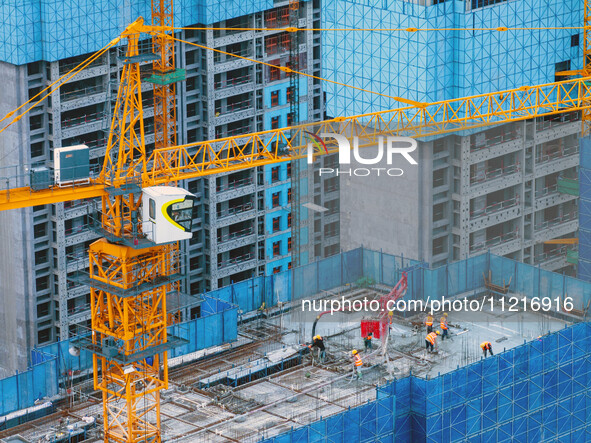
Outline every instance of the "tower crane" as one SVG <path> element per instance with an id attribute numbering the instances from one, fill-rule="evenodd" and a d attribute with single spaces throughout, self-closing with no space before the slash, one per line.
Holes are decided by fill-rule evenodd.
<path id="1" fill-rule="evenodd" d="M 162 441 L 160 425 L 160 391 L 168 386 L 167 351 L 175 345 L 175 339 L 167 334 L 166 293 L 181 277 L 173 241 L 160 241 L 150 234 L 146 218 L 152 209 L 141 196 L 157 194 L 152 188 L 192 178 L 305 158 L 309 149 L 316 155 L 338 152 L 338 146 L 328 142 L 322 151 L 307 143 L 309 133 L 320 135 L 329 131 L 360 136 L 360 146 L 376 145 L 381 137 L 396 136 L 424 137 L 574 111 L 583 111 L 583 122 L 588 125 L 591 106 L 590 70 L 580 78 L 425 104 L 405 106 L 396 109 L 353 116 L 177 146 L 174 128 L 174 89 L 167 83 L 168 89 L 160 92 L 161 113 L 160 140 L 152 153 L 146 153 L 145 146 L 138 45 L 140 34 L 148 34 L 156 39 L 155 46 L 166 52 L 166 63 L 155 66 L 158 76 L 175 77 L 173 48 L 164 41 L 173 31 L 171 10 L 149 25 L 140 18 L 130 24 L 114 42 L 126 39 L 127 50 L 103 166 L 99 176 L 84 184 L 74 184 L 34 190 L 29 186 L 0 191 L 0 211 L 95 197 L 101 197 L 100 224 L 105 237 L 91 244 L 89 250 L 89 284 L 91 288 L 92 333 L 84 345 L 93 353 L 94 387 L 102 392 L 105 440 L 124 443 Z M 585 30 L 585 57 L 587 67 L 589 47 Z M 187 194 L 178 190 L 178 201 L 185 202 Z M 281 68 L 289 73 L 294 68 Z"/>

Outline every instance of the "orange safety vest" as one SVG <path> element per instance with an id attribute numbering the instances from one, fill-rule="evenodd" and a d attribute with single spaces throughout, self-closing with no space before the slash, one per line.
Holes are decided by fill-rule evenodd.
<path id="1" fill-rule="evenodd" d="M 442 329 L 448 329 L 447 321 L 446 317 L 441 317 L 440 321 L 440 325 Z"/>
<path id="2" fill-rule="evenodd" d="M 485 349 L 489 349 L 491 346 L 490 342 L 486 341 L 482 343 L 481 342 L 480 348 L 484 350 Z"/>
<path id="3" fill-rule="evenodd" d="M 354 357 L 354 364 L 357 368 L 358 367 L 362 366 L 362 360 L 361 358 L 357 353 Z"/>
<path id="4" fill-rule="evenodd" d="M 433 324 L 433 317 L 431 316 L 427 316 L 425 323 L 428 326 L 432 326 Z"/>
<path id="5" fill-rule="evenodd" d="M 437 334 L 433 332 L 431 332 L 426 336 L 426 340 L 430 342 L 433 345 L 435 345 L 436 340 L 437 336 Z"/>

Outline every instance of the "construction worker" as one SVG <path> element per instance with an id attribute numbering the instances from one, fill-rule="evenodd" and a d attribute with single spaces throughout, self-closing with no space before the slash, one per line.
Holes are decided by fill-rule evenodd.
<path id="1" fill-rule="evenodd" d="M 428 333 L 425 339 L 425 343 L 427 352 L 431 353 L 434 349 L 434 347 L 436 344 L 437 336 L 441 333 L 437 330 L 436 332 L 432 332 Z"/>
<path id="2" fill-rule="evenodd" d="M 448 327 L 447 318 L 448 314 L 447 313 L 443 313 L 442 317 L 440 319 L 440 325 L 442 332 L 441 336 L 442 342 L 448 335 Z"/>
<path id="3" fill-rule="evenodd" d="M 313 342 L 310 346 L 309 344 L 309 349 L 316 348 L 318 349 L 319 356 L 319 360 L 322 364 L 323 363 L 325 359 L 325 346 L 323 340 L 323 338 L 319 335 L 317 335 L 313 337 Z"/>
<path id="4" fill-rule="evenodd" d="M 480 346 L 483 351 L 484 358 L 488 357 L 487 356 L 487 351 L 491 353 L 490 354 L 492 357 L 494 355 L 493 352 L 491 343 L 487 341 L 485 341 L 481 343 Z"/>
<path id="5" fill-rule="evenodd" d="M 427 316 L 425 320 L 426 330 L 427 328 L 427 333 L 431 333 L 433 329 L 432 330 L 433 322 L 433 314 L 431 311 Z"/>
<path id="6" fill-rule="evenodd" d="M 393 316 L 394 314 L 392 310 L 391 309 L 388 313 L 388 317 L 389 325 L 392 325 L 393 321 Z"/>
<path id="7" fill-rule="evenodd" d="M 361 358 L 359 355 L 357 350 L 353 350 L 352 352 L 353 358 L 353 369 L 355 373 L 358 380 L 362 378 L 361 372 L 360 370 L 363 363 Z"/>
<path id="8" fill-rule="evenodd" d="M 257 310 L 258 314 L 258 318 L 267 318 L 266 313 L 266 305 L 264 301 L 263 301 L 261 305 Z"/>
<path id="9" fill-rule="evenodd" d="M 364 337 L 364 340 L 365 350 L 372 349 L 373 349 L 372 342 L 373 334 L 374 333 L 370 332 Z"/>

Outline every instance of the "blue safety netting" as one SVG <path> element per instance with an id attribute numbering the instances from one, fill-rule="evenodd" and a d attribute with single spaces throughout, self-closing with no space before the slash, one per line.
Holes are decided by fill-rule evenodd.
<path id="1" fill-rule="evenodd" d="M 28 370 L 0 380 L 0 415 L 4 415 L 17 410 L 33 406 L 36 400 L 48 396 L 52 396 L 58 393 L 58 384 L 57 356 L 42 355 Z"/>
<path id="2" fill-rule="evenodd" d="M 496 256 L 487 252 L 478 256 L 450 264 L 434 269 L 430 269 L 424 265 L 419 265 L 407 271 L 409 287 L 406 295 L 406 299 L 439 300 L 443 297 L 449 298 L 461 295 L 468 295 L 483 288 L 484 284 L 484 276 L 488 277 L 490 271 L 493 283 L 497 285 L 508 285 L 511 293 L 530 298 L 549 298 L 553 300 L 560 299 L 559 305 L 563 306 L 566 296 L 570 297 L 573 304 L 573 309 L 583 311 L 587 309 L 591 299 L 591 283 L 561 274 L 559 274 L 503 257 Z"/>
<path id="3" fill-rule="evenodd" d="M 195 319 L 189 322 L 169 327 L 169 334 L 179 337 L 188 341 L 188 343 L 182 346 L 174 348 L 168 353 L 169 357 L 175 357 L 236 340 L 237 336 L 237 309 L 235 305 L 211 297 L 205 296 L 201 306 L 201 317 Z"/>
<path id="4" fill-rule="evenodd" d="M 81 349 L 77 356 L 70 353 L 70 340 L 64 340 L 31 350 L 31 366 L 28 370 L 0 380 L 0 415 L 4 415 L 17 410 L 33 406 L 35 400 L 44 397 L 48 397 L 58 394 L 60 376 L 69 375 L 77 371 L 92 370 L 92 353 Z M 188 343 L 169 351 L 169 356 L 174 357 L 236 340 L 237 334 L 237 307 L 230 303 L 208 296 L 203 296 L 201 307 L 201 317 L 191 320 L 168 327 L 168 335 L 180 337 Z"/>
<path id="5" fill-rule="evenodd" d="M 394 418 L 396 414 L 397 401 L 394 395 L 390 393 L 383 393 L 377 400 L 342 412 L 290 431 L 286 433 L 264 440 L 265 443 L 323 442 L 361 442 L 392 441 L 394 434 Z"/>
<path id="6" fill-rule="evenodd" d="M 258 309 L 264 302 L 267 307 L 277 304 L 277 301 L 288 301 L 283 298 L 289 293 L 289 289 L 291 285 L 291 280 L 287 274 L 287 270 L 282 273 L 269 276 L 262 276 L 236 283 L 226 287 L 206 293 L 212 297 L 237 305 L 242 312 L 249 312 Z"/>
<path id="7" fill-rule="evenodd" d="M 578 258 L 578 275 L 582 280 L 591 281 L 591 152 L 591 137 L 584 137 L 579 140 L 580 144 L 579 155 L 579 231 Z"/>
<path id="8" fill-rule="evenodd" d="M 591 413 L 591 323 L 580 323 L 432 379 L 422 379 L 412 376 L 394 381 L 377 389 L 377 399 L 367 404 L 267 439 L 261 434 L 261 440 L 269 443 L 300 442 L 367 442 L 371 441 L 392 442 L 488 442 L 589 441 L 586 431 Z"/>
<path id="9" fill-rule="evenodd" d="M 421 262 L 408 258 L 362 248 L 358 248 L 353 250 L 345 252 L 301 266 L 297 268 L 268 276 L 255 278 L 237 283 L 208 293 L 211 296 L 237 305 L 243 313 L 257 310 L 264 301 L 266 307 L 275 306 L 279 300 L 284 303 L 294 300 L 299 300 L 311 297 L 323 291 L 328 291 L 341 287 L 354 284 L 364 279 L 371 284 L 378 283 L 393 287 L 399 279 L 402 272 L 411 270 L 421 266 Z"/>

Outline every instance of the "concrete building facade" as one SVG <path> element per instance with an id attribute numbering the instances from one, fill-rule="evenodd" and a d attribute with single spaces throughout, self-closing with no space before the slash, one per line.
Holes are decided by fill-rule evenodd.
<path id="1" fill-rule="evenodd" d="M 347 250 L 361 245 L 420 258 L 436 267 L 489 251 L 550 270 L 573 274 L 573 263 L 568 261 L 566 246 L 543 244 L 550 239 L 575 237 L 578 229 L 578 194 L 564 191 L 562 182 L 576 179 L 579 149 L 580 117 L 575 113 L 558 117 L 520 122 L 496 127 L 470 135 L 454 135 L 419 143 L 415 158 L 419 165 L 411 166 L 403 161 L 392 165 L 405 170 L 401 177 L 374 174 L 367 176 L 340 174 L 340 217 L 343 248 Z M 364 149 L 363 157 L 372 158 L 371 149 Z M 351 169 L 363 167 L 359 164 L 352 164 Z M 373 215 L 359 217 L 357 213 Z M 375 167 L 389 167 L 383 163 Z"/>

